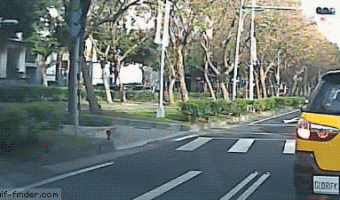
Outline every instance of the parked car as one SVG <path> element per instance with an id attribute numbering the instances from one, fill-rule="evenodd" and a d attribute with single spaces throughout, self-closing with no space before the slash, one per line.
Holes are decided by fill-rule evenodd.
<path id="1" fill-rule="evenodd" d="M 339 196 L 334 197 L 334 195 L 339 195 L 340 158 L 340 137 L 339 133 L 340 123 L 340 71 L 332 71 L 325 74 L 313 93 L 308 104 L 302 108 L 301 118 L 298 123 L 296 129 L 296 155 L 294 167 L 295 177 L 295 185 L 297 189 L 297 194 L 304 194 L 309 193 L 313 195 L 318 195 L 320 194 L 333 196 L 335 199 L 339 199 Z"/>

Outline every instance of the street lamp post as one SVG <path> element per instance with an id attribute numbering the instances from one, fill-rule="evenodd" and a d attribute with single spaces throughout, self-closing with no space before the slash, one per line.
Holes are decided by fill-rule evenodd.
<path id="1" fill-rule="evenodd" d="M 243 27 L 243 10 L 244 0 L 241 0 L 241 3 L 239 11 L 238 28 L 237 37 L 235 53 L 235 62 L 234 66 L 233 83 L 233 92 L 232 99 L 235 100 L 236 96 L 236 82 L 238 66 L 239 58 L 239 52 L 240 42 L 241 34 Z"/>
<path id="2" fill-rule="evenodd" d="M 254 34 L 255 34 L 255 4 L 256 4 L 255 0 L 252 0 L 252 13 L 251 30 L 251 57 L 249 69 L 249 99 L 252 100 L 253 100 L 254 88 L 253 84 L 254 80 L 254 67 L 256 60 L 256 42 Z"/>
<path id="3" fill-rule="evenodd" d="M 164 21 L 163 36 L 161 41 L 160 36 L 160 32 L 162 17 L 162 10 L 161 1 L 158 1 L 158 7 L 157 26 L 155 42 L 162 45 L 161 50 L 161 64 L 160 83 L 160 90 L 159 105 L 157 113 L 157 118 L 164 118 L 165 114 L 163 102 L 164 86 L 164 74 L 165 54 L 165 50 L 169 43 L 169 18 L 170 10 L 171 4 L 170 6 L 170 1 L 167 0 L 166 3 L 165 14 Z"/>

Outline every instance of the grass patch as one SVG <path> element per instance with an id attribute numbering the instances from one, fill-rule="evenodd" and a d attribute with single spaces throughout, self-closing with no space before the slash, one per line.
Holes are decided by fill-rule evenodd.
<path id="1" fill-rule="evenodd" d="M 127 103 L 120 103 L 108 104 L 104 102 L 100 102 L 101 106 L 107 108 L 99 114 L 101 115 L 122 118 L 136 119 L 154 121 L 160 122 L 175 123 L 182 123 L 183 121 L 182 113 L 180 111 L 180 107 L 176 106 L 164 106 L 165 112 L 165 118 L 157 118 L 158 104 L 142 103 L 135 103 L 131 102 Z M 83 111 L 83 114 L 89 114 L 89 111 Z"/>

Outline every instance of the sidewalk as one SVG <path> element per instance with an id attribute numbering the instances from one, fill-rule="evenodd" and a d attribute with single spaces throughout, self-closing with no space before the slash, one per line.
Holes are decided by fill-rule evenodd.
<path id="1" fill-rule="evenodd" d="M 175 124 L 153 122 L 140 120 L 136 120 L 117 118 L 112 118 L 112 126 L 106 127 L 80 127 L 80 134 L 83 137 L 96 139 L 101 142 L 92 145 L 78 146 L 57 152 L 51 149 L 48 153 L 44 152 L 39 152 L 21 160 L 0 160 L 0 165 L 1 169 L 0 176 L 0 187 L 5 188 L 16 188 L 65 173 L 110 161 L 122 156 L 153 148 L 152 145 L 145 145 L 145 144 L 178 136 L 184 135 L 188 135 L 192 133 L 197 133 L 209 127 L 220 127 L 218 126 L 229 127 L 226 121 L 196 124 L 191 126 L 186 126 Z M 235 120 L 234 125 L 241 122 L 257 120 L 263 118 L 276 115 L 289 110 L 281 110 L 277 112 L 270 112 L 259 114 L 249 114 L 241 119 Z M 63 133 L 67 135 L 73 134 L 73 126 L 64 126 Z M 112 134 L 109 141 L 107 139 L 106 130 L 111 130 Z"/>

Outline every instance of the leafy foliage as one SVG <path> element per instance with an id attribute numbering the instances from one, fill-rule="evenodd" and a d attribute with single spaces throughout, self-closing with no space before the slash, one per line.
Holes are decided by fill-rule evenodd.
<path id="1" fill-rule="evenodd" d="M 44 99 L 47 100 L 52 100 L 57 101 L 65 99 L 68 97 L 68 92 L 67 88 L 55 87 L 46 87 L 39 85 L 34 85 L 18 84 L 14 85 L 0 84 L 0 96 L 1 94 L 0 102 L 15 102 L 36 101 L 40 101 Z"/>
<path id="2" fill-rule="evenodd" d="M 60 128 L 63 116 L 62 111 L 57 109 L 49 103 L 41 103 L 38 105 L 34 103 L 24 104 L 1 104 L 0 111 L 0 153 L 12 153 L 16 151 L 23 150 L 26 148 L 38 146 L 39 142 L 38 133 L 43 130 L 49 129 L 50 130 L 56 130 Z"/>

